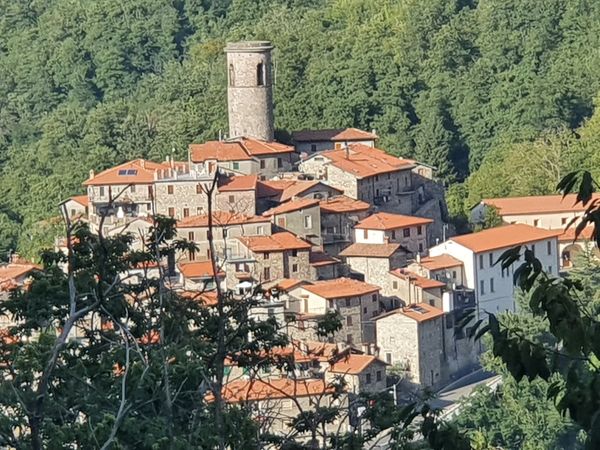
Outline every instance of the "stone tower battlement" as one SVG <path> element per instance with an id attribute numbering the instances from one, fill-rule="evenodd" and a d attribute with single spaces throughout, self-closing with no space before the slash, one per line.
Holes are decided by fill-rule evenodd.
<path id="1" fill-rule="evenodd" d="M 273 47 L 269 41 L 243 41 L 245 42 L 228 43 L 225 49 L 227 56 L 228 80 L 228 100 L 229 134 L 230 138 L 245 136 L 267 141 L 274 141 L 273 102 L 272 85 L 271 52 Z"/>

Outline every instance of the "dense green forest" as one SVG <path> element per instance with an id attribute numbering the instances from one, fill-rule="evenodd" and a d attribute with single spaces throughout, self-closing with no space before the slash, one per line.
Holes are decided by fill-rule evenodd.
<path id="1" fill-rule="evenodd" d="M 276 45 L 276 123 L 282 141 L 291 130 L 310 127 L 354 126 L 378 131 L 381 147 L 395 154 L 413 156 L 438 167 L 439 176 L 449 187 L 451 211 L 458 216 L 483 196 L 552 192 L 556 181 L 572 167 L 600 167 L 596 143 L 600 119 L 592 114 L 600 85 L 600 3 L 592 0 L 401 0 L 101 0 L 86 2 L 79 0 L 0 0 L 0 161 L 0 258 L 12 247 L 32 256 L 51 236 L 59 201 L 82 191 L 81 184 L 90 169 L 98 170 L 134 157 L 162 158 L 172 152 L 182 158 L 190 142 L 216 138 L 227 126 L 223 45 L 230 39 L 269 39 Z"/>

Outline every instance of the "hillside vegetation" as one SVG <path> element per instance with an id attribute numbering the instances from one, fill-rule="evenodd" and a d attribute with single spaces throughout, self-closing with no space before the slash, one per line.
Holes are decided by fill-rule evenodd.
<path id="1" fill-rule="evenodd" d="M 592 116 L 600 83 L 600 2 L 589 0 L 375 0 L 94 0 L 0 0 L 0 157 L 0 259 L 13 247 L 31 255 L 51 241 L 58 202 L 80 191 L 90 169 L 99 170 L 133 157 L 163 158 L 170 153 L 183 159 L 189 142 L 215 139 L 227 126 L 223 45 L 229 40 L 270 39 L 276 47 L 276 122 L 279 139 L 285 140 L 291 130 L 312 127 L 354 126 L 378 131 L 381 146 L 394 154 L 413 156 L 438 167 L 440 177 L 452 187 L 450 203 L 456 216 L 483 196 L 552 192 L 555 183 L 570 167 L 600 167 L 597 145 L 600 118 Z"/>

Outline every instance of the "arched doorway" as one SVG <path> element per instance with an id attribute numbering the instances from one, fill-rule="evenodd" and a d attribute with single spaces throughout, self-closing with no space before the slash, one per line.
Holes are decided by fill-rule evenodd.
<path id="1" fill-rule="evenodd" d="M 583 248 L 578 244 L 574 243 L 567 246 L 563 249 L 561 256 L 562 268 L 569 268 L 573 266 L 573 262 L 577 254 L 583 251 Z"/>

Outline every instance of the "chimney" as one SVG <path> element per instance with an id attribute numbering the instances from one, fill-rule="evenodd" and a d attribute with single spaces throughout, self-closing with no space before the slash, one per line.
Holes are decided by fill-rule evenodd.
<path id="1" fill-rule="evenodd" d="M 89 171 L 89 177 L 90 179 L 94 178 L 95 174 L 95 173 L 93 169 Z"/>
<path id="2" fill-rule="evenodd" d="M 417 252 L 416 259 L 417 263 L 420 263 L 421 261 L 421 256 L 419 252 Z"/>
<path id="3" fill-rule="evenodd" d="M 142 169 L 145 169 L 145 160 L 143 159 L 140 160 L 140 165 Z"/>
<path id="4" fill-rule="evenodd" d="M 344 145 L 344 147 L 346 159 L 349 159 L 350 154 L 349 153 L 349 147 L 347 142 L 345 142 Z"/>

